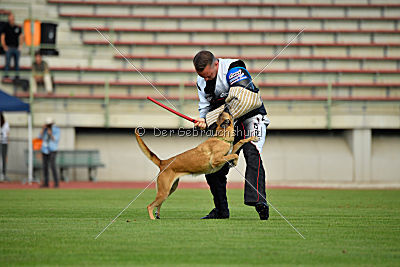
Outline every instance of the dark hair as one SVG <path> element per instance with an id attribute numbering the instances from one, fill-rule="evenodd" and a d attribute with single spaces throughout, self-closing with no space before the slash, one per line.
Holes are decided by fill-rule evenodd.
<path id="1" fill-rule="evenodd" d="M 5 122 L 5 118 L 4 117 L 3 112 L 0 112 L 0 115 L 1 119 L 0 117 L 1 127 L 3 126 Z"/>
<path id="2" fill-rule="evenodd" d="M 195 55 L 195 56 L 193 60 L 194 68 L 195 66 L 196 71 L 201 72 L 205 69 L 205 67 L 212 64 L 215 60 L 215 58 L 213 54 L 209 51 L 204 50 L 199 52 Z"/>
<path id="3" fill-rule="evenodd" d="M 41 54 L 40 50 L 36 50 L 38 51 L 35 51 L 34 56 L 36 56 L 41 55 Z"/>

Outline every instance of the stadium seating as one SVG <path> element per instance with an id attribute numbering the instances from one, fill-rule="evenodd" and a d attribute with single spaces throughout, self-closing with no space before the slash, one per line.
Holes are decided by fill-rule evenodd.
<path id="1" fill-rule="evenodd" d="M 170 114 L 145 99 L 151 96 L 191 117 L 198 117 L 198 99 L 192 58 L 200 50 L 209 49 L 218 57 L 243 59 L 259 88 L 271 121 L 269 128 L 276 138 L 270 138 L 263 156 L 268 165 L 270 181 L 339 181 L 367 183 L 371 181 L 397 181 L 398 164 L 392 160 L 393 147 L 397 147 L 400 112 L 400 2 L 393 0 L 251 0 L 245 1 L 228 0 L 2 0 L 0 19 L 5 20 L 9 11 L 15 13 L 17 24 L 29 17 L 57 24 L 57 48 L 59 56 L 45 56 L 55 81 L 56 91 L 49 95 L 41 87 L 35 95 L 14 87 L 11 79 L 2 79 L 1 88 L 32 103 L 33 123 L 36 130 L 50 113 L 63 129 L 63 138 L 68 149 L 100 149 L 108 169 L 99 171 L 99 179 L 143 179 L 154 174 L 152 170 L 142 163 L 141 153 L 132 153 L 137 147 L 132 138 L 132 127 L 172 129 L 192 127 L 191 123 Z M 178 149 L 178 145 L 189 141 L 168 141 L 155 137 L 148 141 L 164 156 Z M 30 75 L 31 58 L 29 48 L 24 46 L 22 53 L 20 78 L 27 79 Z M 13 128 L 26 127 L 26 119 L 16 115 L 10 118 Z M 314 138 L 323 132 L 324 137 L 318 141 Z M 369 176 L 368 169 L 380 175 Z M 4 66 L 4 57 L 1 57 L 0 67 Z M 243 180 L 239 176 L 231 179 Z M 386 136 L 381 138 L 377 132 Z"/>
<path id="2" fill-rule="evenodd" d="M 256 83 L 262 90 L 262 95 L 270 100 L 328 98 L 328 87 L 332 88 L 330 94 L 334 97 L 352 100 L 359 97 L 367 100 L 396 99 L 400 94 L 400 34 L 398 15 L 400 11 L 400 3 L 383 3 L 379 1 L 358 1 L 354 2 L 332 1 L 323 4 L 318 1 L 282 1 L 275 3 L 252 1 L 246 4 L 230 1 L 130 1 L 49 0 L 42 5 L 55 11 L 59 27 L 59 42 L 60 58 L 50 57 L 44 59 L 49 62 L 57 87 L 56 93 L 46 97 L 68 96 L 97 97 L 105 94 L 106 86 L 109 94 L 130 99 L 140 98 L 153 92 L 152 86 L 156 86 L 162 92 L 173 99 L 182 96 L 186 99 L 196 99 L 195 76 L 191 61 L 197 50 L 210 49 L 219 57 L 243 59 L 256 79 Z M 30 58 L 22 58 L 22 73 L 29 75 Z M 282 53 L 278 54 L 301 29 L 305 30 Z M 119 51 L 114 50 L 96 29 L 103 33 Z M 279 54 L 272 65 L 264 67 Z M 134 70 L 139 69 L 145 77 L 138 73 Z"/>

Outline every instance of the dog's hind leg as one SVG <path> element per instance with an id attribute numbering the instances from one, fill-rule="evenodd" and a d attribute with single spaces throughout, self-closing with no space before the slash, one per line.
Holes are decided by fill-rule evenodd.
<path id="1" fill-rule="evenodd" d="M 157 210 L 155 214 L 156 215 L 155 219 L 160 219 L 160 212 L 162 204 L 169 196 L 170 195 L 177 189 L 179 181 L 179 178 L 178 178 L 188 173 L 181 173 L 168 172 L 165 176 L 161 175 L 160 176 L 158 181 L 157 179 L 157 191 L 158 189 L 157 195 L 157 197 L 159 193 L 163 195 L 161 196 L 160 194 L 160 201 L 161 199 L 163 200 L 159 204 L 155 204 L 152 208 L 157 207 Z M 168 193 L 165 197 L 165 192 L 169 192 Z M 151 218 L 150 211 L 149 213 L 149 214 Z M 153 203 L 149 205 L 149 206 L 153 204 L 154 202 Z M 157 202 L 157 198 L 156 196 L 156 200 Z"/>
<path id="2" fill-rule="evenodd" d="M 179 183 L 179 179 L 180 178 L 176 179 L 172 185 L 171 189 L 170 189 L 168 197 L 169 196 L 177 189 Z M 155 214 L 156 215 L 155 217 L 156 219 L 160 219 L 160 208 L 161 210 L 162 202 L 158 207 L 157 205 L 157 210 Z"/>
<path id="3" fill-rule="evenodd" d="M 157 212 L 156 214 L 158 219 L 159 217 L 160 209 L 162 204 L 168 196 L 168 194 L 166 193 L 157 193 L 156 199 L 150 204 L 147 207 L 148 213 L 150 217 L 150 219 L 154 220 L 155 218 L 153 212 L 154 208 L 157 207 Z"/>
<path id="4" fill-rule="evenodd" d="M 170 195 L 177 189 L 179 182 L 179 178 L 175 180 L 170 190 L 169 195 Z"/>
<path id="5" fill-rule="evenodd" d="M 160 211 L 162 204 L 162 203 L 158 206 L 157 207 L 157 211 L 155 213 L 156 216 L 155 217 L 156 219 L 160 219 Z"/>
<path id="6" fill-rule="evenodd" d="M 155 218 L 153 212 L 154 208 L 157 207 L 157 217 L 159 218 L 161 206 L 162 204 L 168 196 L 173 182 L 175 179 L 177 175 L 175 172 L 171 171 L 166 171 L 159 175 L 159 176 L 157 180 L 157 193 L 156 198 L 152 203 L 147 206 L 148 214 L 149 212 L 150 219 L 154 220 Z"/>

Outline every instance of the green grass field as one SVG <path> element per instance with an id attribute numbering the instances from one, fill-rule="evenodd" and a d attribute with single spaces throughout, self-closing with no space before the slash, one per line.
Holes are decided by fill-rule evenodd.
<path id="1" fill-rule="evenodd" d="M 344 190 L 270 190 L 268 198 L 299 230 L 306 237 L 305 241 L 272 209 L 269 221 L 260 221 L 254 209 L 243 205 L 242 190 L 229 190 L 230 220 L 199 220 L 212 208 L 209 190 L 196 190 L 182 189 L 177 191 L 164 203 L 160 220 L 149 221 L 145 206 L 154 199 L 155 190 L 148 190 L 122 214 L 120 218 L 95 241 L 95 237 L 141 190 L 0 190 L 0 266 L 30 265 L 101 265 L 105 266 L 138 265 L 188 265 L 214 265 L 225 266 L 278 264 L 291 265 L 380 265 L 395 266 L 400 264 L 400 190 L 362 190 L 358 191 Z"/>

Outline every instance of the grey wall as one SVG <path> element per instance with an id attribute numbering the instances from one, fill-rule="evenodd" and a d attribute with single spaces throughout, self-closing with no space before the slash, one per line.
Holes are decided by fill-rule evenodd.
<path id="1" fill-rule="evenodd" d="M 363 129 L 335 131 L 320 130 L 316 131 L 269 131 L 262 156 L 267 172 L 267 179 L 269 184 L 284 185 L 309 184 L 349 184 L 353 183 L 364 184 L 393 184 L 400 185 L 400 132 Z M 133 130 L 121 129 L 75 129 L 71 127 L 61 127 L 60 149 L 96 149 L 100 150 L 102 160 L 107 166 L 98 170 L 98 179 L 105 181 L 149 181 L 154 178 L 158 171 L 157 167 L 145 157 L 139 149 L 133 134 Z M 167 158 L 196 146 L 206 139 L 205 137 L 180 137 L 176 135 L 161 137 L 157 137 L 147 133 L 143 138 L 146 143 L 160 158 Z M 15 180 L 26 178 L 27 171 L 25 161 L 24 151 L 27 147 L 27 128 L 12 125 L 8 156 L 9 162 L 9 177 Z M 67 174 L 69 178 L 77 180 L 87 180 L 87 169 L 72 169 Z M 241 181 L 244 179 L 235 171 L 231 171 L 229 175 L 229 181 Z M 189 176 L 184 178 L 185 181 L 204 181 L 204 176 Z M 243 154 L 239 161 L 238 168 L 243 174 L 245 169 Z M 33 137 L 38 135 L 40 128 L 34 128 Z M 14 116 L 7 115 L 7 119 L 12 122 Z"/>
<path id="2" fill-rule="evenodd" d="M 268 183 L 273 184 L 326 183 L 339 183 L 343 184 L 356 183 L 387 183 L 400 184 L 400 134 L 373 134 L 369 131 L 371 138 L 361 138 L 367 136 L 369 132 L 354 133 L 350 130 L 345 131 L 270 131 L 262 155 L 267 172 Z M 132 131 L 128 130 L 104 130 L 78 131 L 76 135 L 76 149 L 99 149 L 106 168 L 100 169 L 98 173 L 99 180 L 114 180 L 137 181 L 150 180 L 154 178 L 158 170 L 153 163 L 148 160 L 139 149 Z M 199 137 L 179 137 L 175 135 L 164 137 L 156 137 L 151 134 L 147 134 L 143 138 L 147 145 L 161 158 L 167 158 L 196 146 L 206 138 Z M 244 179 L 235 171 L 231 171 L 229 175 L 229 181 L 241 181 Z M 204 181 L 204 176 L 191 177 L 184 177 L 184 181 Z M 242 154 L 237 167 L 244 174 L 245 165 Z M 78 171 L 76 174 L 79 179 L 86 178 L 86 171 Z M 372 141 L 370 145 L 363 143 L 369 140 Z"/>

